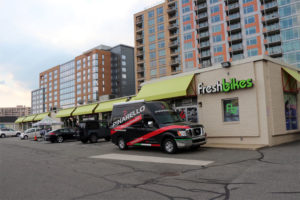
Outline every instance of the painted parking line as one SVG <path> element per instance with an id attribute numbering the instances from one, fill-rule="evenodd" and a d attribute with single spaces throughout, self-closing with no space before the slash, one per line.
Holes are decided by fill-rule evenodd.
<path id="1" fill-rule="evenodd" d="M 120 160 L 129 161 L 145 162 L 154 163 L 160 163 L 169 164 L 186 165 L 201 166 L 205 166 L 210 164 L 214 162 L 212 161 L 198 160 L 182 159 L 170 158 L 164 157 L 144 156 L 131 155 L 123 154 L 103 154 L 105 155 L 100 155 L 92 156 L 89 158 L 102 159 Z"/>

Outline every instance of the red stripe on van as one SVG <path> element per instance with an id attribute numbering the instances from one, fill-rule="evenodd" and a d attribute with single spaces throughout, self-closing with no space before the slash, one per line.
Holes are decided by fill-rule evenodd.
<path id="1" fill-rule="evenodd" d="M 157 135 L 166 131 L 173 129 L 187 129 L 191 127 L 187 126 L 183 126 L 175 125 L 170 125 L 172 126 L 167 126 L 156 130 L 152 132 L 148 133 L 141 137 L 135 139 L 127 143 L 128 146 L 135 145 L 133 144 L 138 143 L 148 139 Z"/>
<path id="2" fill-rule="evenodd" d="M 138 122 L 138 121 L 142 120 L 142 115 L 140 115 L 123 124 L 119 126 L 118 126 L 115 128 L 111 130 L 111 135 L 112 135 L 118 131 L 119 130 L 121 130 L 130 126 L 133 124 Z"/>

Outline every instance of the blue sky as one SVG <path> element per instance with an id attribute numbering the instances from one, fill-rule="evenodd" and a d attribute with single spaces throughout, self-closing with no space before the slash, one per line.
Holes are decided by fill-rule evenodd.
<path id="1" fill-rule="evenodd" d="M 0 0 L 0 25 L 1 29 L 0 34 L 0 107 L 23 105 L 30 106 L 30 91 L 38 88 L 38 76 L 40 72 L 51 67 L 61 64 L 70 60 L 84 51 L 101 44 L 113 46 L 121 43 L 133 46 L 134 33 L 133 18 L 133 14 L 162 1 L 158 0 L 52 0 Z"/>

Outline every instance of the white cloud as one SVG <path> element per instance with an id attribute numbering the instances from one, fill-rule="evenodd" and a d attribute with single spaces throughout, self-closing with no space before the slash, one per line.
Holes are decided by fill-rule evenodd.
<path id="1" fill-rule="evenodd" d="M 0 67 L 0 72 L 1 70 L 0 77 L 0 82 L 4 84 L 0 84 L 0 107 L 13 107 L 17 105 L 23 105 L 30 106 L 31 98 L 31 91 L 24 86 L 26 84 L 16 81 L 14 78 L 13 74 L 5 71 L 3 67 Z"/>

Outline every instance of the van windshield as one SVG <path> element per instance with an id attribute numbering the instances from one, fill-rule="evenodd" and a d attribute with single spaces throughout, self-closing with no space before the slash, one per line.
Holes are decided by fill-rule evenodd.
<path id="1" fill-rule="evenodd" d="M 179 115 L 179 114 L 174 111 L 165 103 L 159 102 L 160 103 L 156 102 L 157 103 L 151 103 L 149 104 L 149 108 L 151 109 L 154 114 L 156 118 L 159 122 L 160 123 L 164 124 L 178 122 L 183 122 L 183 120 Z"/>

